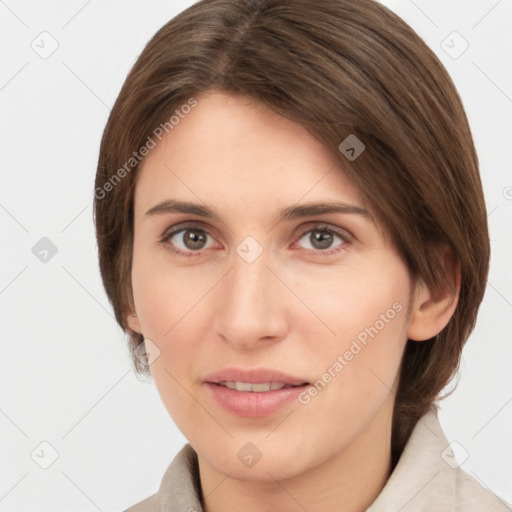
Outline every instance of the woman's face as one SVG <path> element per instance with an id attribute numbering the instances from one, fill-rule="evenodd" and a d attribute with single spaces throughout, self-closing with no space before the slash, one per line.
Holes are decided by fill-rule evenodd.
<path id="1" fill-rule="evenodd" d="M 407 268 L 386 237 L 365 212 L 359 192 L 347 179 L 336 159 L 300 125 L 280 116 L 254 100 L 209 92 L 197 98 L 197 103 L 149 153 L 142 165 L 135 193 L 134 236 L 132 279 L 136 316 L 128 318 L 131 327 L 146 337 L 154 382 L 169 413 L 206 465 L 235 478 L 262 480 L 295 476 L 341 453 L 357 453 L 356 447 L 389 440 L 394 393 L 409 326 L 408 314 L 415 296 Z M 260 384 L 254 388 L 233 382 Z M 189 212 L 180 205 L 171 202 L 188 203 Z"/>

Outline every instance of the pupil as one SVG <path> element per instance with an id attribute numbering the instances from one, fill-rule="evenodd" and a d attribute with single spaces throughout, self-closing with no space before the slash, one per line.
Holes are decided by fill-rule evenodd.
<path id="1" fill-rule="evenodd" d="M 314 231 L 311 236 L 311 240 L 314 247 L 319 249 L 323 249 L 327 248 L 331 245 L 332 241 L 332 234 L 325 231 Z"/>

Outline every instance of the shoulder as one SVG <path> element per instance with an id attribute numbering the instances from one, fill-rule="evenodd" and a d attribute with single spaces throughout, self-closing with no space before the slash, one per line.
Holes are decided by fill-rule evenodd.
<path id="1" fill-rule="evenodd" d="M 489 511 L 504 512 L 512 510 L 509 506 L 496 495 L 482 485 L 473 477 L 460 468 L 456 469 L 456 488 L 458 492 L 455 505 L 458 505 L 460 510 L 471 512 L 479 512 L 482 510 Z"/>
<path id="2" fill-rule="evenodd" d="M 124 512 L 159 512 L 162 510 L 170 511 L 179 510 L 185 512 L 202 512 L 201 496 L 197 455 L 190 444 L 186 444 L 178 453 L 168 467 L 163 476 L 158 492 L 154 494 L 125 510 Z"/>
<path id="3" fill-rule="evenodd" d="M 147 498 L 127 509 L 123 512 L 160 512 L 160 499 L 158 493 L 157 493 Z"/>
<path id="4" fill-rule="evenodd" d="M 434 510 L 438 512 L 451 512 L 455 510 L 463 512 L 503 512 L 511 510 L 506 503 L 463 470 L 456 461 L 450 445 L 439 423 L 437 406 L 432 406 L 428 413 L 419 420 L 413 431 L 395 468 L 375 502 L 368 508 L 367 512 L 389 512 L 389 510 L 399 510 L 403 512 L 424 512 Z"/>

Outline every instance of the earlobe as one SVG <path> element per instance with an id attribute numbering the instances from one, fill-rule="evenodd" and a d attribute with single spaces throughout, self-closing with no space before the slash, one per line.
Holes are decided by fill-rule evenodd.
<path id="1" fill-rule="evenodd" d="M 440 258 L 440 263 L 445 265 L 446 283 L 437 291 L 430 290 L 424 282 L 419 282 L 416 287 L 412 313 L 408 331 L 408 338 L 417 341 L 422 341 L 427 340 L 435 336 L 445 328 L 455 311 L 458 301 L 460 290 L 461 273 L 460 270 L 460 263 L 451 250 L 445 250 L 443 254 Z"/>
<path id="2" fill-rule="evenodd" d="M 125 314 L 125 324 L 133 331 L 139 334 L 142 334 L 142 330 L 140 324 L 137 314 L 132 311 L 130 311 Z"/>

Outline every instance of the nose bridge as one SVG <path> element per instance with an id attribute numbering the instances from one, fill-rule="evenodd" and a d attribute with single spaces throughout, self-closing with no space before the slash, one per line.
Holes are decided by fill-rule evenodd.
<path id="1" fill-rule="evenodd" d="M 268 267 L 269 263 L 269 255 L 265 250 L 255 257 L 253 252 L 251 257 L 246 257 L 254 248 L 249 247 L 249 251 L 244 251 L 248 246 L 241 243 L 233 257 L 232 268 L 226 278 L 222 287 L 216 324 L 218 333 L 231 343 L 248 346 L 264 338 L 278 337 L 282 336 L 286 321 L 283 309 L 279 302 L 278 281 Z"/>

